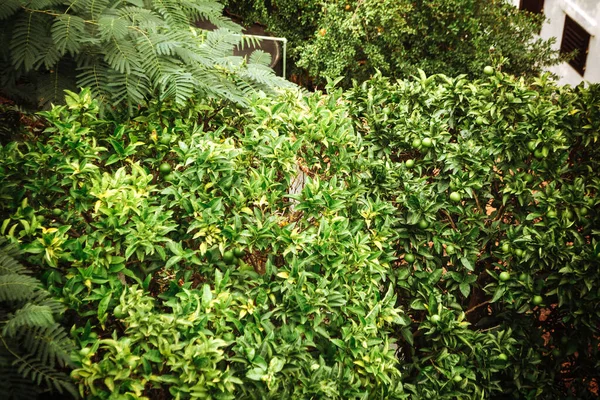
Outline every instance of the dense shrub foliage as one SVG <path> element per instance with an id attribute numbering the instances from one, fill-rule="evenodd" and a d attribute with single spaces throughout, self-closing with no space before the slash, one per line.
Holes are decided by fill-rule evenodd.
<path id="1" fill-rule="evenodd" d="M 453 76 L 464 73 L 472 77 L 479 77 L 484 66 L 495 60 L 505 59 L 504 71 L 517 75 L 537 75 L 543 67 L 557 63 L 559 54 L 551 49 L 551 42 L 536 38 L 544 18 L 522 12 L 504 0 L 426 0 L 422 1 L 392 0 L 341 1 L 289 0 L 269 1 L 259 0 L 226 0 L 228 9 L 250 23 L 259 21 L 276 34 L 290 40 L 290 55 L 295 66 L 296 79 L 306 83 L 311 76 L 319 83 L 324 81 L 323 77 L 345 76 L 345 85 L 350 85 L 352 79 L 363 81 L 379 70 L 386 76 L 404 78 L 416 73 L 419 68 L 430 74 L 441 72 Z"/>
<path id="2" fill-rule="evenodd" d="M 318 398 L 445 399 L 508 398 L 517 399 L 594 398 L 598 380 L 599 262 L 598 225 L 600 87 L 559 88 L 545 76 L 527 81 L 494 71 L 483 80 L 421 75 L 396 83 L 377 77 L 344 93 L 331 85 L 329 95 L 287 93 L 275 100 L 256 96 L 244 111 L 218 102 L 190 103 L 187 109 L 156 101 L 133 118 L 116 123 L 100 119 L 97 102 L 87 90 L 68 94 L 65 105 L 44 113 L 49 128 L 0 148 L 0 234 L 20 242 L 30 264 L 40 267 L 47 287 L 69 307 L 73 334 L 80 348 L 74 356 L 78 366 L 71 374 L 84 398 Z"/>

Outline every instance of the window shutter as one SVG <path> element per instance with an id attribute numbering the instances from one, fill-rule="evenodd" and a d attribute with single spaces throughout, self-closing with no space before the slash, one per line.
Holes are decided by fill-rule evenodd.
<path id="1" fill-rule="evenodd" d="M 519 9 L 527 11 L 533 13 L 542 13 L 544 5 L 544 0 L 521 0 Z"/>
<path id="2" fill-rule="evenodd" d="M 561 53 L 570 53 L 577 49 L 577 53 L 573 59 L 568 62 L 582 77 L 584 75 L 586 66 L 587 56 L 589 45 L 591 35 L 582 27 L 567 15 L 565 19 L 564 29 L 561 44 Z"/>

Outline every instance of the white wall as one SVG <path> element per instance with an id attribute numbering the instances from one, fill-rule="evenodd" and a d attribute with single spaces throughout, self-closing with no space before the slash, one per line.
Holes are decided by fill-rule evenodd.
<path id="1" fill-rule="evenodd" d="M 585 73 L 583 77 L 577 72 L 567 63 L 549 68 L 549 70 L 561 77 L 560 83 L 565 84 L 577 85 L 584 80 L 589 82 L 600 83 L 600 0 L 545 0 L 544 9 L 544 13 L 549 21 L 545 23 L 540 34 L 541 38 L 548 39 L 552 37 L 557 37 L 554 47 L 559 50 L 563 32 L 565 17 L 567 15 L 585 29 L 591 35 Z M 518 7 L 520 2 L 519 0 L 510 0 L 514 5 Z"/>

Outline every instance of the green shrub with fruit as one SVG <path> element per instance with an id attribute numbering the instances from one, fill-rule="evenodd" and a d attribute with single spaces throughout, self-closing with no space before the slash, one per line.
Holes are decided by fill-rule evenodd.
<path id="1" fill-rule="evenodd" d="M 109 121 L 99 117 L 99 105 L 88 90 L 67 93 L 66 104 L 43 113 L 46 130 L 23 132 L 18 139 L 0 147 L 0 235 L 19 243 L 28 264 L 36 268 L 49 291 L 68 307 L 66 322 L 78 347 L 73 356 L 76 367 L 71 374 L 82 397 L 91 399 L 230 398 L 516 399 L 595 398 L 598 379 L 598 321 L 600 316 L 599 233 L 600 87 L 559 88 L 546 76 L 530 79 L 515 78 L 495 70 L 476 79 L 423 74 L 396 83 L 378 76 L 343 93 L 330 81 L 328 94 L 289 91 L 274 99 L 255 95 L 244 109 L 218 100 L 192 101 L 185 107 L 157 100 L 128 119 Z"/>
<path id="2" fill-rule="evenodd" d="M 323 85 L 326 77 L 344 76 L 343 86 L 350 87 L 353 79 L 363 82 L 378 71 L 391 78 L 406 78 L 421 69 L 430 74 L 441 72 L 452 76 L 464 73 L 473 78 L 479 76 L 482 69 L 493 60 L 505 60 L 503 67 L 506 72 L 520 76 L 535 76 L 547 66 L 559 63 L 561 56 L 552 47 L 554 40 L 543 40 L 537 37 L 545 17 L 520 11 L 508 0 L 376 0 L 347 1 L 333 0 L 280 0 L 276 1 L 254 0 L 224 0 L 227 9 L 248 24 L 260 22 L 273 34 L 287 38 L 292 78 L 305 85 Z"/>

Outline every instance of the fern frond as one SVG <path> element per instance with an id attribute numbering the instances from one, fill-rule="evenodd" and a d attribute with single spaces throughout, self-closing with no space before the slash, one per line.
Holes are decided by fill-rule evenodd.
<path id="1" fill-rule="evenodd" d="M 195 81 L 191 73 L 187 73 L 183 71 L 180 71 L 176 74 L 165 75 L 160 82 L 161 86 L 161 98 L 166 99 L 173 98 L 178 105 L 184 105 L 188 99 L 192 97 L 195 90 Z"/>
<path id="2" fill-rule="evenodd" d="M 118 15 L 122 18 L 129 21 L 131 25 L 136 26 L 143 30 L 146 30 L 154 28 L 163 24 L 162 20 L 154 11 L 143 8 L 131 6 L 127 6 L 122 8 L 118 10 Z"/>
<path id="3" fill-rule="evenodd" d="M 63 101 L 65 90 L 76 90 L 75 81 L 71 72 L 74 68 L 66 63 L 62 63 L 53 68 L 48 75 L 39 80 L 37 88 L 37 92 L 38 103 L 41 108 L 47 108 L 52 104 L 57 104 Z"/>
<path id="4" fill-rule="evenodd" d="M 77 392 L 66 373 L 58 372 L 44 364 L 38 359 L 34 357 L 27 356 L 25 357 L 20 357 L 13 361 L 13 366 L 17 367 L 17 372 L 24 378 L 28 378 L 35 382 L 38 386 L 43 383 L 47 386 L 56 389 L 59 393 L 70 392 L 74 397 L 78 397 Z"/>
<path id="5" fill-rule="evenodd" d="M 248 60 L 250 64 L 256 64 L 267 67 L 271 64 L 271 57 L 270 53 L 268 53 L 262 50 L 256 50 L 254 51 L 253 51 Z"/>
<path id="6" fill-rule="evenodd" d="M 40 287 L 40 282 L 35 278 L 28 276 L 19 274 L 9 273 L 10 274 L 0 275 L 0 301 L 21 301 L 26 300 L 31 297 L 32 293 Z"/>
<path id="7" fill-rule="evenodd" d="M 61 5 L 65 2 L 62 0 L 28 0 L 26 3 L 28 8 L 35 10 L 46 10 L 50 8 L 54 7 L 58 5 Z"/>
<path id="8" fill-rule="evenodd" d="M 39 38 L 47 37 L 48 33 L 46 28 L 48 20 L 45 16 L 38 13 L 28 12 L 24 12 L 15 23 L 10 44 L 12 66 L 18 69 L 22 67 L 25 71 L 30 71 L 34 66 L 40 57 L 43 50 L 43 42 Z"/>
<path id="9" fill-rule="evenodd" d="M 80 49 L 82 44 L 80 40 L 83 36 L 85 25 L 83 18 L 77 16 L 66 14 L 57 16 L 52 26 L 51 31 L 52 38 L 60 54 L 63 55 L 67 52 L 72 55 L 75 55 Z"/>
<path id="10" fill-rule="evenodd" d="M 192 22 L 190 16 L 186 15 L 181 5 L 180 1 L 174 0 L 153 0 L 152 2 L 154 10 L 165 19 L 166 22 L 173 27 L 187 27 Z"/>
<path id="11" fill-rule="evenodd" d="M 76 0 L 68 2 L 68 9 L 73 11 L 71 13 L 83 16 L 86 20 L 97 21 L 100 16 L 107 8 L 109 4 L 109 0 Z M 37 1 L 49 1 L 47 0 L 34 0 Z M 56 1 L 54 0 L 48 0 L 51 1 Z"/>
<path id="12" fill-rule="evenodd" d="M 40 387 L 31 384 L 31 380 L 23 378 L 15 369 L 12 365 L 12 355 L 2 346 L 0 346 L 0 376 L 3 376 L 0 380 L 0 393 L 6 394 L 6 400 L 29 400 L 37 398 L 37 397 L 40 392 Z"/>
<path id="13" fill-rule="evenodd" d="M 130 109 L 132 105 L 145 104 L 144 99 L 151 91 L 151 83 L 143 70 L 139 68 L 133 68 L 129 74 L 123 74 L 113 70 L 109 71 L 108 77 L 109 81 L 108 86 L 111 90 L 111 96 L 113 99 L 115 105 L 121 102 L 128 102 Z"/>
<path id="14" fill-rule="evenodd" d="M 131 74 L 132 70 L 139 69 L 140 65 L 140 61 L 138 57 L 137 51 L 133 43 L 125 40 L 120 41 L 113 37 L 106 45 L 106 49 L 104 60 L 109 64 L 111 68 L 123 74 Z"/>
<path id="15" fill-rule="evenodd" d="M 48 327 L 54 324 L 54 320 L 52 310 L 48 307 L 28 303 L 16 311 L 5 323 L 2 330 L 2 336 L 14 337 L 21 328 L 26 327 Z"/>
<path id="16" fill-rule="evenodd" d="M 76 348 L 65 329 L 60 325 L 56 323 L 50 326 L 26 329 L 22 346 L 29 354 L 37 356 L 43 364 L 53 367 L 57 365 L 61 367 L 70 366 L 74 366 L 69 354 Z"/>
<path id="17" fill-rule="evenodd" d="M 128 21 L 119 16 L 116 10 L 112 9 L 108 9 L 98 20 L 98 30 L 100 39 L 106 41 L 112 41 L 114 40 L 119 41 L 125 39 L 129 32 L 129 26 Z"/>
<path id="18" fill-rule="evenodd" d="M 108 85 L 108 74 L 109 68 L 105 63 L 98 62 L 91 65 L 85 66 L 79 68 L 79 73 L 77 76 L 77 85 L 80 87 L 87 87 L 91 89 L 93 96 L 100 99 L 105 98 L 107 94 L 106 89 Z"/>
<path id="19" fill-rule="evenodd" d="M 16 11 L 20 8 L 21 4 L 20 0 L 3 0 L 0 4 L 0 20 L 3 20 L 8 18 L 14 15 Z"/>
<path id="20" fill-rule="evenodd" d="M 19 249 L 17 244 L 8 242 L 5 238 L 0 238 L 0 275 L 11 273 L 18 274 L 27 274 L 28 272 L 16 259 L 19 254 Z"/>

